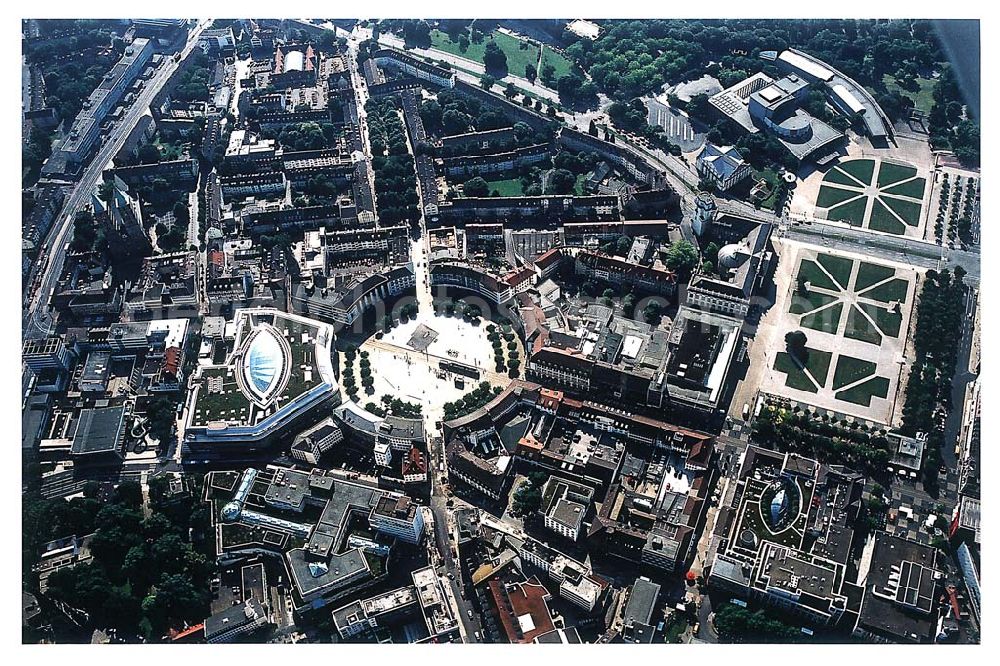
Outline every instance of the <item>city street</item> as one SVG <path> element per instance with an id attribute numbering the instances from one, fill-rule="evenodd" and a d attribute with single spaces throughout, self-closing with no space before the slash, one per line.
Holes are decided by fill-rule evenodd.
<path id="1" fill-rule="evenodd" d="M 48 311 L 48 303 L 61 270 L 73 220 L 77 212 L 88 202 L 106 167 L 121 147 L 141 116 L 147 112 L 149 104 L 178 68 L 178 63 L 170 58 L 164 60 L 159 69 L 127 111 L 125 115 L 99 149 L 66 199 L 59 217 L 47 235 L 44 246 L 51 249 L 47 262 L 39 268 L 43 274 L 31 303 L 25 309 L 22 323 L 23 337 L 27 339 L 46 337 L 52 332 L 53 318 Z M 191 32 L 180 56 L 181 61 L 194 48 L 201 33 L 212 22 L 206 19 L 200 22 Z M 33 280 L 33 275 L 28 278 L 28 284 Z"/>

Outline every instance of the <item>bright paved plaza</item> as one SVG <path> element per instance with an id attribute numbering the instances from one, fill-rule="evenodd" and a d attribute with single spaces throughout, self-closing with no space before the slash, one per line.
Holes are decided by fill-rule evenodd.
<path id="1" fill-rule="evenodd" d="M 434 314 L 430 291 L 426 282 L 427 275 L 422 244 L 417 242 L 413 249 L 416 265 L 418 313 L 416 318 L 399 324 L 379 338 L 371 336 L 360 346 L 360 350 L 369 352 L 374 383 L 372 392 L 367 394 L 359 387 L 358 399 L 362 406 L 369 401 L 378 403 L 383 395 L 389 394 L 402 400 L 422 404 L 426 427 L 432 429 L 442 417 L 444 404 L 454 401 L 474 389 L 484 380 L 495 386 L 506 387 L 512 380 L 505 374 L 496 374 L 493 348 L 487 337 L 488 320 L 482 319 L 476 326 L 457 315 Z M 451 361 L 478 368 L 481 374 L 479 379 L 462 377 L 462 387 L 456 385 L 457 375 L 440 369 L 439 364 L 444 361 Z M 426 352 L 409 345 L 420 326 L 433 332 L 433 341 L 426 345 Z M 523 357 L 523 350 L 518 342 L 519 352 Z"/>

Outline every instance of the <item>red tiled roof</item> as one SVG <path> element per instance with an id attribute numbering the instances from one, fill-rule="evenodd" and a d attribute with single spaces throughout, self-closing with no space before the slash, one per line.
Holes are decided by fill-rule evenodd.
<path id="1" fill-rule="evenodd" d="M 562 258 L 562 254 L 559 248 L 552 248 L 547 251 L 538 257 L 534 262 L 535 266 L 541 269 L 547 268 L 550 265 L 561 260 Z"/>
<path id="2" fill-rule="evenodd" d="M 403 474 L 411 474 L 426 473 L 427 469 L 426 462 L 422 452 L 416 448 L 411 448 L 407 456 L 403 462 Z"/>
<path id="3" fill-rule="evenodd" d="M 164 351 L 163 367 L 165 371 L 172 375 L 176 375 L 179 369 L 180 353 L 180 347 L 169 347 Z"/>
<path id="4" fill-rule="evenodd" d="M 531 643 L 535 637 L 554 629 L 546 599 L 551 596 L 534 575 L 531 579 L 505 587 L 502 583 L 495 579 L 489 580 L 489 589 L 505 632 L 510 643 Z M 519 617 L 530 616 L 533 627 L 527 631 L 522 631 Z"/>
<path id="5" fill-rule="evenodd" d="M 511 270 L 505 277 L 505 279 L 513 288 L 528 280 L 534 275 L 534 271 L 530 267 L 526 266 L 519 269 Z"/>
<path id="6" fill-rule="evenodd" d="M 170 637 L 171 641 L 180 641 L 194 636 L 199 633 L 203 633 L 204 629 L 204 623 L 199 623 L 179 632 L 172 629 L 170 632 Z"/>

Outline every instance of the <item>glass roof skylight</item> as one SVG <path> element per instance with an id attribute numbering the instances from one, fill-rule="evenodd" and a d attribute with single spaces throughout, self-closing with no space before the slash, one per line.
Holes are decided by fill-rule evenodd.
<path id="1" fill-rule="evenodd" d="M 284 359 L 283 349 L 276 335 L 272 330 L 265 328 L 256 335 L 250 346 L 246 355 L 245 370 L 248 385 L 260 398 L 264 399 L 268 397 L 281 378 Z"/>

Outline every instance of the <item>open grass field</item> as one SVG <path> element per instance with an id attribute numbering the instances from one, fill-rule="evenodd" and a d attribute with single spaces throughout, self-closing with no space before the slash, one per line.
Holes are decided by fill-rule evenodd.
<path id="1" fill-rule="evenodd" d="M 859 188 L 864 185 L 835 167 L 829 170 L 825 175 L 823 179 L 823 183 L 830 183 L 850 186 L 852 187 Z"/>
<path id="2" fill-rule="evenodd" d="M 909 286 L 909 281 L 900 278 L 896 278 L 878 286 L 864 293 L 865 297 L 885 303 L 896 301 L 905 303 L 907 299 L 907 294 Z"/>
<path id="3" fill-rule="evenodd" d="M 543 46 L 541 57 L 541 65 L 538 70 L 540 74 L 545 65 L 551 65 L 555 68 L 553 79 L 556 80 L 572 71 L 572 62 L 560 52 L 548 47 Z"/>
<path id="4" fill-rule="evenodd" d="M 855 279 L 854 291 L 861 291 L 873 285 L 888 279 L 895 275 L 895 269 L 891 267 L 863 262 L 862 261 Z"/>
<path id="5" fill-rule="evenodd" d="M 494 40 L 507 57 L 508 73 L 521 77 L 525 77 L 525 66 L 529 64 L 536 65 L 539 57 L 539 48 L 532 44 L 499 32 L 493 32 L 485 39 L 478 43 L 470 43 L 468 48 L 464 52 L 457 42 L 453 42 L 447 34 L 438 30 L 432 30 L 431 35 L 431 41 L 434 48 L 471 60 L 482 63 L 486 45 L 490 38 Z"/>
<path id="6" fill-rule="evenodd" d="M 889 382 L 887 378 L 878 376 L 870 379 L 847 390 L 838 392 L 835 395 L 836 399 L 867 407 L 870 406 L 872 397 L 886 398 L 888 394 Z"/>
<path id="7" fill-rule="evenodd" d="M 812 285 L 823 288 L 832 290 L 836 290 L 838 287 L 830 278 L 813 260 L 807 259 L 802 259 L 800 266 L 798 276 L 805 279 Z"/>
<path id="8" fill-rule="evenodd" d="M 866 317 L 858 310 L 856 306 L 852 306 L 849 311 L 848 318 L 844 332 L 844 337 L 870 343 L 876 345 L 881 345 L 882 341 L 882 336 Z"/>
<path id="9" fill-rule="evenodd" d="M 796 359 L 786 352 L 779 352 L 775 357 L 774 369 L 786 375 L 786 386 L 797 389 L 814 393 L 818 391 L 817 387 L 803 371 Z M 826 382 L 832 357 L 832 353 L 813 349 L 806 348 L 807 355 L 805 367 L 819 385 L 823 386 Z"/>
<path id="10" fill-rule="evenodd" d="M 875 161 L 870 159 L 855 159 L 848 160 L 837 165 L 837 168 L 853 176 L 864 184 L 870 184 L 874 173 Z"/>
<path id="11" fill-rule="evenodd" d="M 833 221 L 845 222 L 855 226 L 905 236 L 908 227 L 918 227 L 922 208 L 921 204 L 926 188 L 926 178 L 917 177 L 917 169 L 913 166 L 869 159 L 855 159 L 846 161 L 830 169 L 825 175 L 816 197 L 816 209 L 826 209 L 826 219 Z M 868 188 L 874 184 L 878 188 L 877 195 Z M 870 208 L 867 201 L 871 198 L 875 198 Z"/>
<path id="12" fill-rule="evenodd" d="M 883 202 L 882 198 L 876 198 L 873 203 L 869 221 L 869 228 L 879 231 L 901 235 L 905 233 L 906 226 L 890 212 Z"/>
<path id="13" fill-rule="evenodd" d="M 793 295 L 791 307 L 788 310 L 793 314 L 801 314 L 815 310 L 831 303 L 837 299 L 833 296 L 816 292 L 809 290 L 804 294 L 797 292 Z"/>
<path id="14" fill-rule="evenodd" d="M 859 307 L 873 319 L 880 330 L 887 336 L 895 337 L 899 336 L 902 320 L 902 316 L 891 310 L 866 303 L 858 303 L 856 307 Z"/>
<path id="15" fill-rule="evenodd" d="M 841 354 L 838 358 L 833 380 L 832 387 L 835 391 L 871 375 L 875 372 L 877 366 L 873 362 L 864 360 Z"/>
<path id="16" fill-rule="evenodd" d="M 820 331 L 835 334 L 838 328 L 844 304 L 839 302 L 829 307 L 824 308 L 803 316 L 800 321 L 801 326 Z"/>
<path id="17" fill-rule="evenodd" d="M 851 273 L 854 265 L 854 260 L 844 257 L 820 253 L 817 256 L 817 260 L 822 267 L 834 278 L 841 288 L 846 290 L 849 286 Z"/>
<path id="18" fill-rule="evenodd" d="M 879 199 L 895 212 L 904 222 L 910 226 L 918 226 L 921 209 L 921 204 L 913 201 L 894 197 L 879 197 Z"/>
<path id="19" fill-rule="evenodd" d="M 936 83 L 935 79 L 930 79 L 919 77 L 915 80 L 918 86 L 918 91 L 907 90 L 902 88 L 891 74 L 885 74 L 883 77 L 883 83 L 889 92 L 896 91 L 913 100 L 915 108 L 929 114 L 934 103 L 933 96 L 933 90 Z"/>
<path id="20" fill-rule="evenodd" d="M 854 226 L 863 226 L 868 197 L 861 197 L 852 201 L 842 204 L 830 209 L 827 218 L 832 221 L 839 221 L 846 222 Z"/>
<path id="21" fill-rule="evenodd" d="M 826 185 L 821 186 L 817 199 L 816 205 L 820 207 L 827 208 L 846 201 L 860 195 L 859 191 L 839 188 Z"/>
<path id="22" fill-rule="evenodd" d="M 485 180 L 489 186 L 490 192 L 497 191 L 501 197 L 522 196 L 523 190 L 521 182 L 519 178 L 510 178 L 512 179 Z"/>
<path id="23" fill-rule="evenodd" d="M 910 197 L 916 199 L 922 199 L 925 190 L 926 182 L 925 178 L 914 178 L 912 179 L 898 183 L 882 190 L 884 194 L 896 195 Z"/>
<path id="24" fill-rule="evenodd" d="M 883 161 L 880 164 L 877 182 L 878 188 L 883 188 L 917 176 L 917 169 L 908 165 L 901 165 Z"/>

